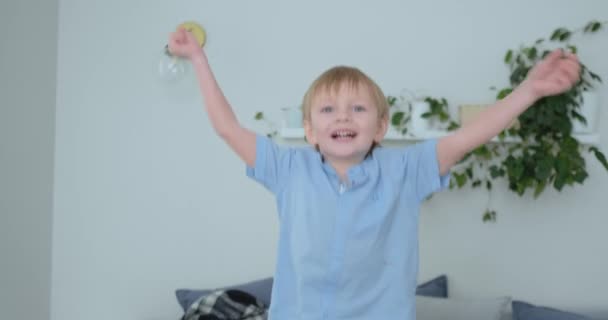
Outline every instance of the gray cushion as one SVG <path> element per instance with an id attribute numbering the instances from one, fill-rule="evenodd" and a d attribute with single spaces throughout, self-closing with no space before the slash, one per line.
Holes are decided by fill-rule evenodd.
<path id="1" fill-rule="evenodd" d="M 419 285 L 416 290 L 416 295 L 423 296 L 434 297 L 447 298 L 448 296 L 448 292 L 447 277 L 446 275 L 442 275 L 438 277 Z"/>
<path id="2" fill-rule="evenodd" d="M 257 298 L 266 305 L 270 305 L 273 278 L 270 277 L 250 282 L 224 287 L 219 289 L 237 289 L 249 293 Z M 447 297 L 447 278 L 444 274 L 422 284 L 416 289 L 416 294 L 425 296 L 445 298 Z M 218 289 L 177 289 L 175 293 L 178 302 L 184 311 L 200 297 Z"/>
<path id="3" fill-rule="evenodd" d="M 560 310 L 547 307 L 540 306 L 536 306 L 525 302 L 519 301 L 512 301 L 513 316 L 513 320 L 586 320 L 591 319 L 587 317 L 582 315 Z"/>

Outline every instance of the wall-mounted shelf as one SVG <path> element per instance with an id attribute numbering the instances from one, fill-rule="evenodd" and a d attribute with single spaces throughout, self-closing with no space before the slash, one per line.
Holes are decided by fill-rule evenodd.
<path id="1" fill-rule="evenodd" d="M 407 142 L 408 141 L 413 142 L 437 138 L 450 134 L 446 131 L 437 131 L 429 132 L 423 135 L 415 135 L 408 133 L 404 135 L 390 127 L 383 141 L 403 141 Z M 304 128 L 282 128 L 279 132 L 280 137 L 287 140 L 297 140 L 304 139 Z M 595 145 L 599 143 L 599 134 L 576 134 L 572 136 L 577 139 L 580 143 L 590 145 Z M 519 141 L 519 139 L 515 137 L 506 137 L 502 142 L 511 143 Z M 498 137 L 492 139 L 493 142 L 501 142 Z"/>

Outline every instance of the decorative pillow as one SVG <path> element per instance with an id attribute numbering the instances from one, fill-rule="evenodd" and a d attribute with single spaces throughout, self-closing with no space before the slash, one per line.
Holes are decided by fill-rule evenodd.
<path id="1" fill-rule="evenodd" d="M 270 301 L 273 278 L 270 277 L 254 281 L 222 288 L 219 288 L 224 290 L 231 289 L 237 289 L 248 293 L 254 296 L 266 305 L 270 305 Z M 183 289 L 179 289 L 175 292 L 178 302 L 185 312 L 188 308 L 188 307 L 200 297 L 210 293 L 217 289 L 205 289 L 199 290 Z"/>
<path id="2" fill-rule="evenodd" d="M 238 290 L 215 290 L 206 295 L 199 298 L 186 310 L 181 320 L 201 320 L 205 319 L 209 320 L 216 319 L 267 319 L 267 307 L 257 298 L 246 292 Z"/>
<path id="3" fill-rule="evenodd" d="M 270 277 L 254 281 L 216 289 L 179 289 L 175 292 L 178 302 L 185 312 L 188 308 L 188 307 L 200 297 L 218 289 L 237 289 L 249 293 L 257 298 L 266 305 L 270 305 L 272 284 L 274 278 Z M 422 284 L 417 287 L 416 294 L 425 296 L 447 298 L 447 278 L 444 274 L 438 277 Z"/>
<path id="4" fill-rule="evenodd" d="M 416 320 L 443 320 L 447 319 L 454 320 L 500 320 L 507 311 L 511 299 L 508 297 L 503 297 L 491 299 L 458 299 L 450 298 L 448 299 L 422 296 L 416 296 Z"/>
<path id="5" fill-rule="evenodd" d="M 416 290 L 416 295 L 432 297 L 448 298 L 448 292 L 447 277 L 445 274 L 431 280 L 419 285 Z"/>
<path id="6" fill-rule="evenodd" d="M 587 320 L 591 318 L 585 316 L 551 308 L 547 307 L 540 306 L 536 306 L 525 302 L 519 301 L 513 301 L 512 305 L 513 313 L 513 320 Z"/>

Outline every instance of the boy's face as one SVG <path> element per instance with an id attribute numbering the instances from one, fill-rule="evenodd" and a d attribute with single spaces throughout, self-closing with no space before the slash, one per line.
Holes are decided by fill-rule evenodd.
<path id="1" fill-rule="evenodd" d="M 337 93 L 331 90 L 325 90 L 313 97 L 310 112 L 310 119 L 304 121 L 307 140 L 312 144 L 318 146 L 325 159 L 331 162 L 338 162 L 350 164 L 356 164 L 362 161 L 374 142 L 379 142 L 383 139 L 388 123 L 388 119 L 379 119 L 378 111 L 369 89 L 365 87 L 355 88 L 343 83 Z"/>

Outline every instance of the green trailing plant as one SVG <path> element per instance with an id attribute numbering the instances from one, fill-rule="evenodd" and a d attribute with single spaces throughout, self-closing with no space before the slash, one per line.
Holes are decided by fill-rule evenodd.
<path id="1" fill-rule="evenodd" d="M 490 199 L 493 179 L 503 178 L 507 180 L 509 189 L 521 196 L 529 191 L 537 199 L 549 185 L 560 192 L 564 187 L 583 183 L 588 176 L 583 152 L 591 152 L 607 171 L 608 163 L 605 156 L 597 147 L 582 145 L 572 134 L 573 121 L 580 121 L 586 124 L 586 119 L 579 112 L 582 102 L 582 93 L 593 88 L 594 84 L 601 83 L 602 79 L 581 62 L 581 80 L 570 90 L 559 95 L 542 98 L 518 117 L 519 126 L 512 127 L 500 134 L 499 139 L 516 138 L 518 142 L 506 144 L 486 144 L 474 150 L 462 161 L 463 169 L 453 173 L 453 186 L 460 188 L 469 185 L 474 188 L 485 187 L 489 192 Z M 509 81 L 511 85 L 498 91 L 497 99 L 502 99 L 524 80 L 532 66 L 554 49 L 548 47 L 553 46 L 576 53 L 578 49 L 571 41 L 576 34 L 591 34 L 599 31 L 605 27 L 606 22 L 592 21 L 581 28 L 574 30 L 559 27 L 546 39 L 542 38 L 529 45 L 507 51 L 503 60 L 510 70 Z M 496 221 L 496 214 L 489 202 L 483 216 L 483 221 Z"/>
<path id="2" fill-rule="evenodd" d="M 429 108 L 428 111 L 425 112 L 420 116 L 428 121 L 435 121 L 442 124 L 447 124 L 446 130 L 450 131 L 458 128 L 459 126 L 457 123 L 451 120 L 448 110 L 448 101 L 444 98 L 440 98 L 438 99 L 426 96 L 423 100 L 428 104 Z"/>
<path id="3" fill-rule="evenodd" d="M 407 134 L 408 130 L 407 125 L 411 119 L 411 103 L 402 96 L 398 97 L 388 95 L 387 98 L 387 102 L 391 111 L 390 121 L 390 125 L 403 135 Z"/>
<path id="4" fill-rule="evenodd" d="M 451 120 L 448 110 L 448 101 L 444 98 L 435 98 L 427 96 L 421 99 L 426 102 L 429 107 L 428 111 L 424 112 L 421 116 L 425 120 L 445 125 L 444 129 L 450 131 L 458 128 L 460 126 L 457 123 Z M 411 101 L 402 96 L 398 98 L 394 96 L 387 96 L 387 101 L 391 109 L 397 109 L 391 114 L 390 125 L 397 131 L 404 135 L 408 132 L 407 124 L 411 121 L 412 104 Z"/>

